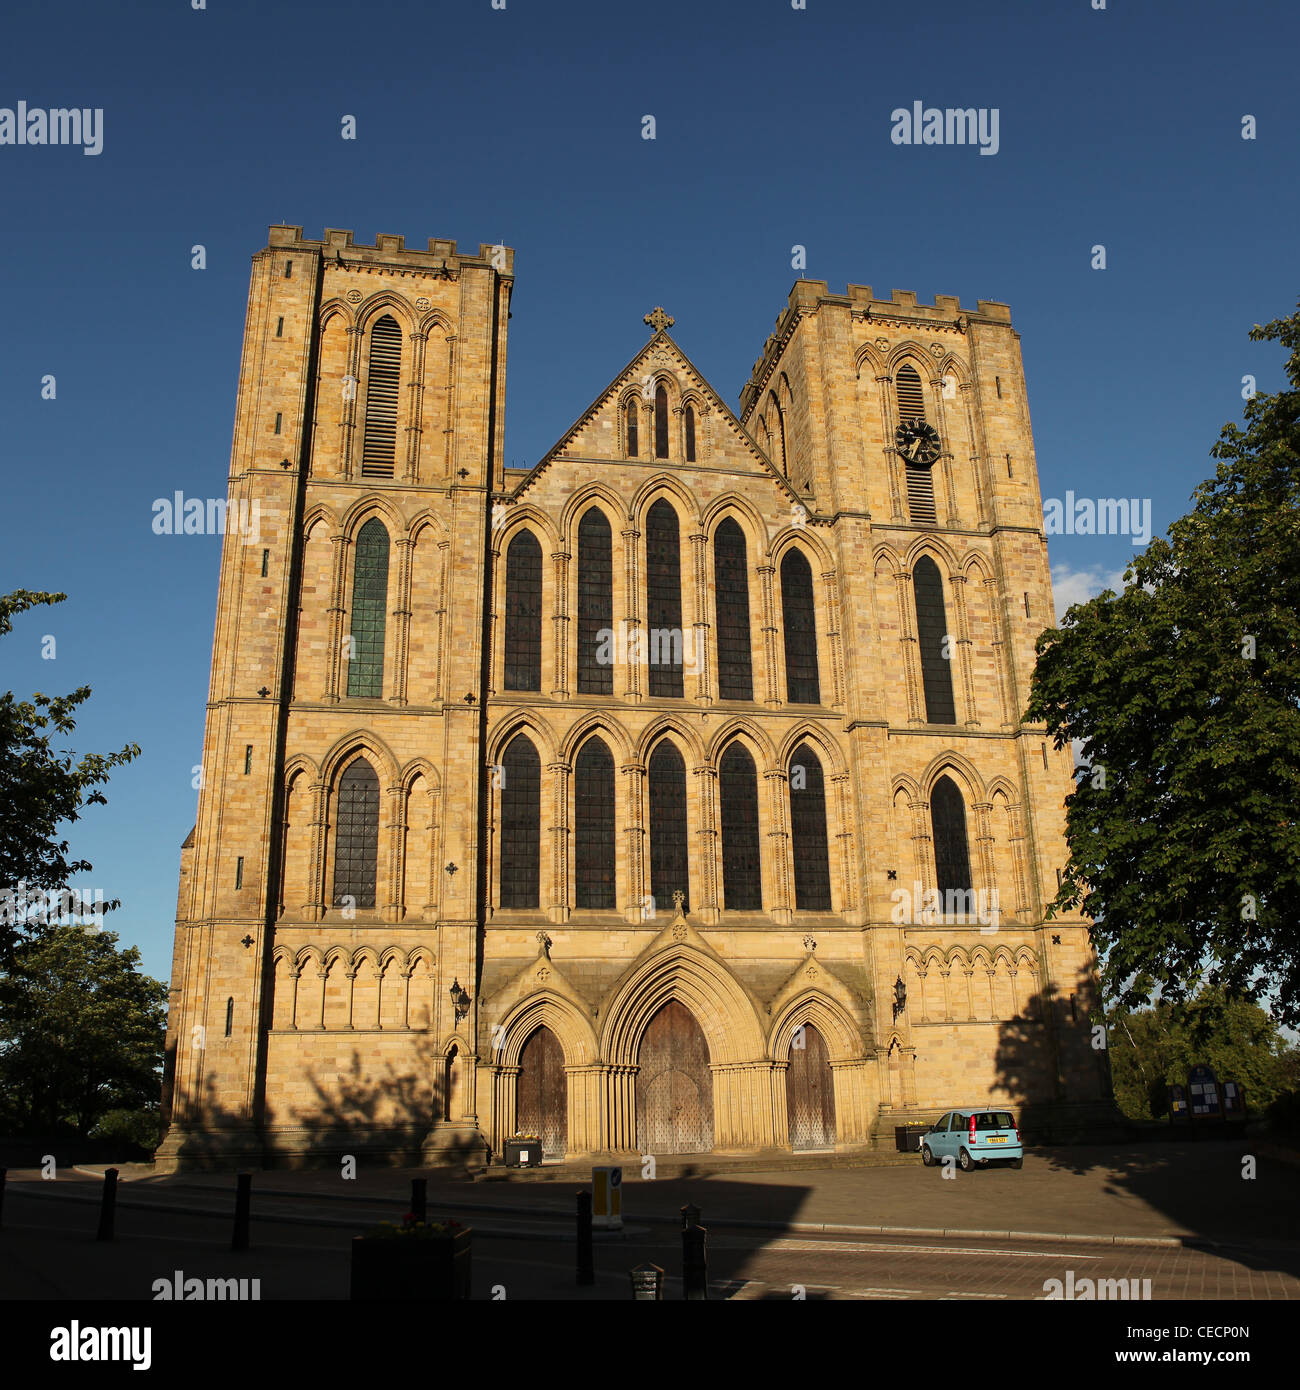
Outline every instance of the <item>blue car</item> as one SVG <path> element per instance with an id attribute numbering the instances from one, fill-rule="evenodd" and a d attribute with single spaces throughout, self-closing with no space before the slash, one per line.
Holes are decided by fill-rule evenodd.
<path id="1" fill-rule="evenodd" d="M 1023 1164 L 1023 1147 L 1014 1116 L 1011 1112 L 980 1105 L 960 1108 L 946 1113 L 922 1137 L 921 1151 L 923 1163 L 930 1167 L 947 1157 L 955 1158 L 960 1168 L 968 1173 L 977 1165 L 983 1166 L 995 1161 L 1006 1162 L 1018 1170 Z"/>

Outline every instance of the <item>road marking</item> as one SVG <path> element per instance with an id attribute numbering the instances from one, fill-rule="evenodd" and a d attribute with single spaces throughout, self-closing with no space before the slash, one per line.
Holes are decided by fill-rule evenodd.
<path id="1" fill-rule="evenodd" d="M 955 1254 L 992 1256 L 1015 1258 L 1060 1260 L 1066 1251 L 1025 1251 L 958 1246 L 946 1247 L 879 1244 L 861 1242 L 796 1240 L 788 1238 L 778 1238 L 761 1243 L 764 1250 L 784 1250 L 804 1252 L 833 1250 L 861 1253 L 905 1253 L 949 1256 Z M 1069 1250 L 1069 1258 L 1077 1260 L 1100 1260 L 1102 1256 L 1077 1254 L 1074 1250 Z M 712 1247 L 721 1248 L 722 1242 L 711 1242 Z"/>

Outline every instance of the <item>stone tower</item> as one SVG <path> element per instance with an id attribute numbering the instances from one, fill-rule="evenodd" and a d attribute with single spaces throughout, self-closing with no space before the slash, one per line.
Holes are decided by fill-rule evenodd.
<path id="1" fill-rule="evenodd" d="M 464 1025 L 450 1002 L 450 984 L 474 980 L 480 900 L 478 825 L 482 608 L 489 492 L 501 469 L 503 391 L 513 252 L 486 245 L 472 256 L 437 238 L 418 251 L 394 235 L 357 247 L 346 230 L 304 241 L 299 227 L 277 226 L 253 263 L 229 482 L 230 503 L 258 504 L 256 535 L 227 535 L 223 551 L 197 826 L 183 850 L 166 1067 L 171 1116 L 160 1163 L 279 1155 L 309 1161 L 354 1128 L 381 1145 L 434 1129 L 433 1094 L 444 1104 L 472 1067 Z M 441 1124 L 438 1142 L 456 1141 L 463 1126 Z M 339 873 L 340 854 L 354 859 L 352 875 Z"/>
<path id="2" fill-rule="evenodd" d="M 733 414 L 676 343 L 662 309 L 646 316 L 650 337 L 533 469 L 507 472 L 500 439 L 512 253 L 433 240 L 425 251 L 278 226 L 254 263 L 230 482 L 231 503 L 260 504 L 260 534 L 226 537 L 198 820 L 183 853 L 168 1051 L 169 1126 L 159 1163 L 317 1162 L 341 1150 L 412 1161 L 497 1153 L 512 1133 L 537 1134 L 549 1157 L 868 1147 L 899 1120 L 986 1098 L 1017 1104 L 1031 1135 L 1077 1130 L 1104 1110 L 1105 1075 L 1089 1045 L 1094 957 L 1081 919 L 1043 919 L 1065 857 L 1062 808 L 1071 762 L 1022 722 L 1036 635 L 1053 620 L 1050 582 L 1019 344 L 1004 304 L 893 296 L 799 280 Z"/>

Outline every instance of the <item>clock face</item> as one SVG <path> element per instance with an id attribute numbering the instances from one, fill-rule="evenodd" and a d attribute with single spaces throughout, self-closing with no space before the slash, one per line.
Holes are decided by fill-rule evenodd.
<path id="1" fill-rule="evenodd" d="M 922 420 L 903 421 L 896 430 L 896 447 L 908 462 L 929 467 L 938 457 L 941 450 L 939 436 L 935 428 Z"/>

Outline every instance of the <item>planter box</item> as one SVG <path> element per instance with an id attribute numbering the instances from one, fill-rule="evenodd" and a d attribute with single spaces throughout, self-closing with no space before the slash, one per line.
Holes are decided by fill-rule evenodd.
<path id="1" fill-rule="evenodd" d="M 471 1284 L 471 1228 L 463 1228 L 450 1235 L 429 1237 L 354 1237 L 352 1244 L 350 1298 L 355 1301 L 385 1302 L 469 1300 Z"/>

